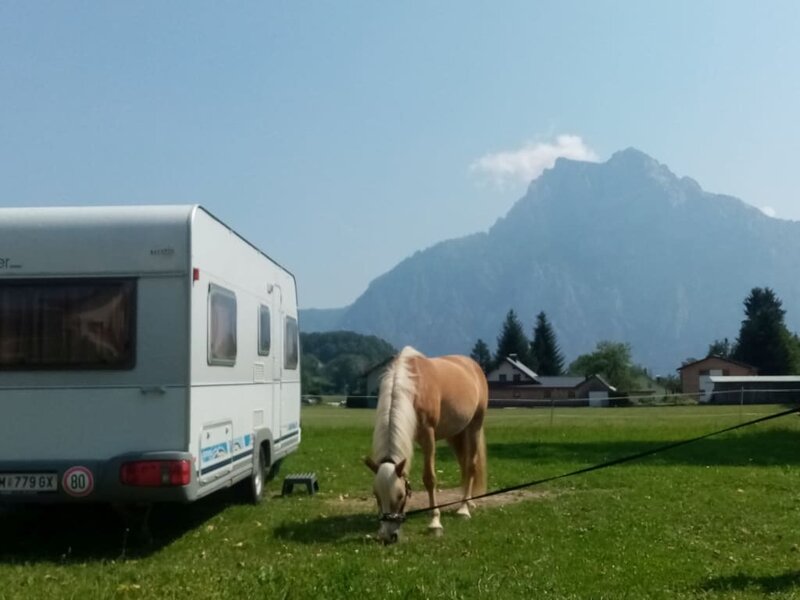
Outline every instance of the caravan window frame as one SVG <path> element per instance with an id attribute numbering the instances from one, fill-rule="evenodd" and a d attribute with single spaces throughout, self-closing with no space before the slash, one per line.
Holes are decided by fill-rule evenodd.
<path id="1" fill-rule="evenodd" d="M 219 285 L 210 282 L 208 290 L 207 317 L 207 363 L 212 366 L 225 366 L 230 367 L 235 366 L 238 352 L 238 305 L 235 292 Z M 222 342 L 215 337 L 214 321 L 216 314 L 213 308 L 220 299 L 228 302 L 232 301 L 233 332 L 233 347 L 232 352 L 224 355 L 217 353 L 221 346 Z"/>
<path id="2" fill-rule="evenodd" d="M 300 348 L 299 347 L 299 327 L 298 320 L 294 317 L 286 316 L 284 320 L 284 369 L 289 370 L 296 370 L 299 365 Z"/>
<path id="3" fill-rule="evenodd" d="M 258 354 L 261 356 L 269 356 L 271 351 L 271 343 L 272 339 L 271 332 L 271 312 L 270 307 L 262 304 L 259 305 L 258 320 Z M 266 314 L 266 331 L 264 327 L 264 318 Z"/>

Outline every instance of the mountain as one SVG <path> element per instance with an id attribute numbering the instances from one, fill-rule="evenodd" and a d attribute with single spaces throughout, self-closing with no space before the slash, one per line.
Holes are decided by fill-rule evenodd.
<path id="1" fill-rule="evenodd" d="M 526 194 L 489 231 L 447 241 L 418 252 L 372 282 L 363 295 L 333 318 L 330 327 L 377 335 L 400 347 L 408 343 L 427 353 L 468 352 L 479 336 L 493 346 L 506 312 L 512 307 L 522 320 L 530 337 L 536 313 L 545 310 L 568 362 L 593 348 L 599 340 L 630 342 L 634 359 L 658 374 L 670 374 L 689 356 L 703 356 L 714 338 L 735 338 L 743 315 L 743 301 L 752 287 L 770 286 L 783 301 L 789 327 L 796 331 L 800 322 L 800 281 L 795 263 L 800 255 L 800 222 L 775 219 L 733 197 L 704 192 L 695 180 L 675 176 L 666 166 L 633 148 L 616 153 L 606 163 L 587 163 L 562 159 L 530 184 Z"/>
<path id="2" fill-rule="evenodd" d="M 343 308 L 329 309 L 319 309 L 311 308 L 301 310 L 301 324 L 303 332 L 323 332 L 334 331 L 338 329 L 338 325 L 347 311 L 348 306 Z"/>

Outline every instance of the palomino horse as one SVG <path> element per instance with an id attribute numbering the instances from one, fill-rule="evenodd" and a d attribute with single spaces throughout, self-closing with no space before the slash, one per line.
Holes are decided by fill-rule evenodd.
<path id="1" fill-rule="evenodd" d="M 469 500 L 473 496 L 484 492 L 486 487 L 486 458 L 483 424 L 488 402 L 488 385 L 481 367 L 468 357 L 456 355 L 428 358 L 410 347 L 405 347 L 385 371 L 380 388 L 373 439 L 372 456 L 364 461 L 375 474 L 373 486 L 380 516 L 379 538 L 386 543 L 396 542 L 405 516 L 405 506 L 410 493 L 408 480 L 415 439 L 421 447 L 424 455 L 423 481 L 432 507 L 436 506 L 435 444 L 437 439 L 446 439 L 458 458 L 462 477 L 463 501 L 457 513 L 469 519 Z M 440 510 L 436 508 L 428 529 L 437 534 L 441 534 Z"/>

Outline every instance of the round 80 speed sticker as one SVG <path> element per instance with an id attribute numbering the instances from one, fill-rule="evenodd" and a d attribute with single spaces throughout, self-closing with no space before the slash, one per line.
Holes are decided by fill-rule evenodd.
<path id="1" fill-rule="evenodd" d="M 68 469 L 64 474 L 62 478 L 62 486 L 65 492 L 70 495 L 76 497 L 86 496 L 92 492 L 94 487 L 94 482 L 92 473 L 87 467 L 81 466 L 75 466 Z"/>

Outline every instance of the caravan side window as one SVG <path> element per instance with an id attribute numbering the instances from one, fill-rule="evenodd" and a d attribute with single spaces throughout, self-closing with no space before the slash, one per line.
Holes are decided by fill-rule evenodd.
<path id="1" fill-rule="evenodd" d="M 270 312 L 269 307 L 262 305 L 259 308 L 259 331 L 258 354 L 264 356 L 268 356 L 270 352 L 271 341 L 270 318 Z"/>
<path id="2" fill-rule="evenodd" d="M 209 287 L 208 344 L 208 364 L 213 365 L 224 365 L 231 366 L 235 364 L 237 349 L 237 307 L 235 294 L 231 291 L 211 283 Z"/>
<path id="3" fill-rule="evenodd" d="M 298 324 L 296 319 L 292 317 L 287 317 L 285 321 L 284 354 L 284 369 L 297 369 L 299 358 Z"/>

